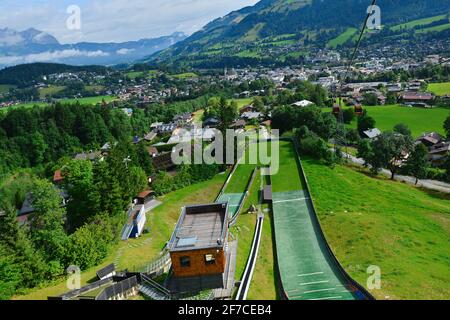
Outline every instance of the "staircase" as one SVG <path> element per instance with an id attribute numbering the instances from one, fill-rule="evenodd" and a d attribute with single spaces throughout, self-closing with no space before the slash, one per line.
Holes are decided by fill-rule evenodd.
<path id="1" fill-rule="evenodd" d="M 158 283 L 143 274 L 141 274 L 142 283 L 139 286 L 139 291 L 146 296 L 152 299 L 153 300 L 171 300 L 171 295 L 170 291 Z"/>
<path id="2" fill-rule="evenodd" d="M 166 295 L 159 292 L 159 291 L 152 287 L 144 283 L 144 284 L 139 285 L 139 287 L 138 288 L 141 293 L 147 297 L 153 300 L 161 300 L 159 301 L 166 300 L 171 300 L 169 299 L 171 298 Z"/>

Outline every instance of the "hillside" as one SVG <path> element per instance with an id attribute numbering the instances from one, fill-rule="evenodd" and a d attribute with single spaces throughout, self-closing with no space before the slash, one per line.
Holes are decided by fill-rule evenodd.
<path id="1" fill-rule="evenodd" d="M 0 84 L 13 85 L 21 87 L 30 85 L 34 81 L 40 80 L 44 76 L 57 73 L 70 72 L 79 72 L 83 71 L 101 73 L 106 73 L 108 68 L 101 66 L 74 66 L 62 64 L 48 63 L 34 63 L 30 64 L 25 64 L 7 68 L 0 70 Z"/>
<path id="2" fill-rule="evenodd" d="M 210 22 L 204 28 L 185 40 L 178 43 L 168 49 L 154 55 L 147 60 L 168 63 L 187 64 L 203 68 L 207 63 L 213 67 L 230 64 L 251 64 L 252 60 L 260 62 L 265 60 L 283 62 L 290 58 L 293 52 L 300 52 L 311 47 L 324 47 L 334 39 L 338 39 L 331 43 L 332 47 L 342 45 L 352 38 L 353 32 L 360 28 L 365 16 L 370 1 L 362 0 L 263 0 L 252 7 L 247 7 Z M 450 0 L 435 1 L 429 0 L 379 0 L 378 4 L 382 10 L 382 24 L 390 27 L 402 25 L 414 20 L 435 16 L 439 16 L 445 18 L 450 7 Z M 388 28 L 384 32 L 396 33 L 400 34 L 406 30 L 402 27 Z M 430 20 L 429 24 L 445 25 L 445 21 Z M 443 31 L 447 29 L 440 27 L 433 31 Z"/>

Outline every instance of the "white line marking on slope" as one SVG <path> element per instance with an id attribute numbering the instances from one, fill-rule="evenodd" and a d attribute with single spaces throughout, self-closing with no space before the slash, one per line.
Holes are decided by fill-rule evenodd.
<path id="1" fill-rule="evenodd" d="M 312 299 L 307 299 L 310 300 L 325 300 L 338 299 L 343 297 L 341 296 L 331 296 L 329 297 L 320 298 Z"/>
<path id="2" fill-rule="evenodd" d="M 298 275 L 299 277 L 308 276 L 314 275 L 323 274 L 323 272 L 317 272 L 313 273 L 303 274 Z"/>
<path id="3" fill-rule="evenodd" d="M 297 199 L 281 200 L 277 201 L 273 201 L 274 204 L 283 203 L 290 202 L 294 202 L 306 200 L 308 200 L 311 198 L 299 198 Z"/>
<path id="4" fill-rule="evenodd" d="M 329 281 L 330 280 L 325 280 L 323 281 L 319 281 L 313 282 L 303 283 L 299 284 L 303 286 L 304 285 L 316 284 L 323 283 L 328 283 Z"/>
<path id="5" fill-rule="evenodd" d="M 313 293 L 327 291 L 337 290 L 334 288 L 329 288 L 327 289 L 322 289 L 314 290 L 303 292 L 304 294 Z"/>

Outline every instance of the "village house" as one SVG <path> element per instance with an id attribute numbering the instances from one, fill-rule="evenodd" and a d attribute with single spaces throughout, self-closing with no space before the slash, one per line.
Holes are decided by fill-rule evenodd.
<path id="1" fill-rule="evenodd" d="M 173 121 L 175 123 L 179 126 L 182 126 L 188 124 L 193 121 L 193 117 L 192 113 L 188 113 L 181 114 L 174 116 Z"/>
<path id="2" fill-rule="evenodd" d="M 363 132 L 364 136 L 369 139 L 374 139 L 379 136 L 380 136 L 382 132 L 378 129 L 376 128 L 374 128 Z"/>
<path id="3" fill-rule="evenodd" d="M 426 108 L 430 106 L 433 101 L 434 98 L 432 94 L 428 93 L 427 93 L 406 92 L 399 97 L 401 101 L 404 105 L 408 105 L 420 107 L 424 107 Z"/>
<path id="4" fill-rule="evenodd" d="M 203 126 L 209 128 L 214 128 L 218 126 L 220 122 L 218 119 L 214 118 L 209 118 L 207 119 L 203 122 Z"/>
<path id="5" fill-rule="evenodd" d="M 239 110 L 239 113 L 242 114 L 248 112 L 252 112 L 256 110 L 256 108 L 251 104 L 249 105 L 247 105 L 243 107 Z"/>
<path id="6" fill-rule="evenodd" d="M 450 141 L 445 142 L 443 141 L 431 147 L 431 148 L 428 155 L 428 159 L 432 165 L 433 166 L 437 167 L 442 166 L 450 155 Z"/>
<path id="7" fill-rule="evenodd" d="M 439 134 L 435 132 L 430 132 L 432 133 L 426 133 L 422 135 L 416 139 L 416 142 L 424 144 L 427 148 L 432 148 L 443 140 L 440 134 Z"/>
<path id="8" fill-rule="evenodd" d="M 241 116 L 241 118 L 246 120 L 249 121 L 261 118 L 262 116 L 263 115 L 259 112 L 244 112 Z"/>

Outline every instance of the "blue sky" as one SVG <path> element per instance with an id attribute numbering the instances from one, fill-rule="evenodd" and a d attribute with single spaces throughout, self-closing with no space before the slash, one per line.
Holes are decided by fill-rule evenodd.
<path id="1" fill-rule="evenodd" d="M 259 0 L 69 0 L 0 0 L 0 28 L 7 27 L 21 31 L 31 27 L 51 33 L 62 43 L 71 43 L 84 41 L 105 42 L 115 42 L 141 39 L 167 35 L 177 31 L 181 31 L 190 34 L 200 29 L 209 21 L 246 6 L 255 4 Z M 69 5 L 78 5 L 81 10 L 81 30 L 69 30 L 65 24 L 70 15 L 66 12 Z"/>

